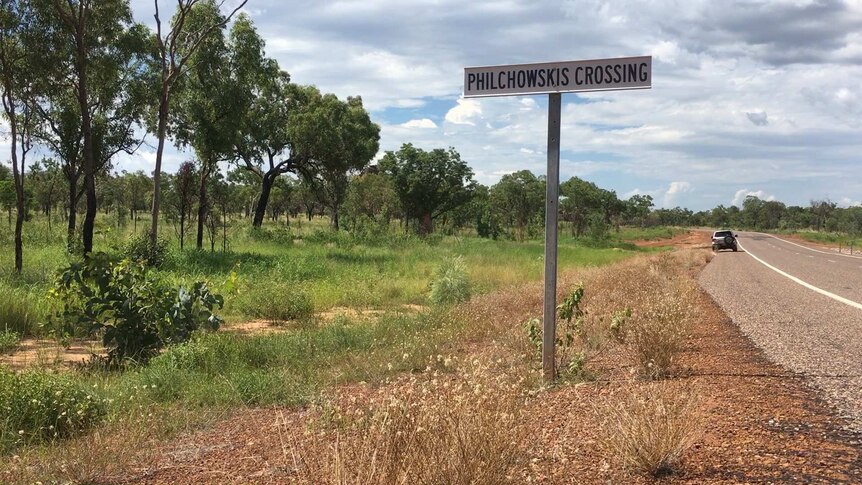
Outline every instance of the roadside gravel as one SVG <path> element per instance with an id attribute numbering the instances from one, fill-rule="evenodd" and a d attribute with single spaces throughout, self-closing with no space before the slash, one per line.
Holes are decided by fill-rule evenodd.
<path id="1" fill-rule="evenodd" d="M 719 253 L 700 275 L 699 283 L 733 321 L 772 361 L 806 377 L 847 422 L 844 428 L 858 433 L 862 431 L 862 312 L 805 288 L 767 268 L 743 252 L 735 253 Z"/>

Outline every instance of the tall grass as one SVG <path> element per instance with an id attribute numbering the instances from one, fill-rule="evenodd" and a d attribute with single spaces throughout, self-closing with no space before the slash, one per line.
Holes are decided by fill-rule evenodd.
<path id="1" fill-rule="evenodd" d="M 39 324 L 45 322 L 51 310 L 50 304 L 47 300 L 47 293 L 40 295 L 38 290 L 25 287 L 18 288 L 10 287 L 0 281 L 0 331 L 7 331 L 14 332 L 22 336 L 38 334 L 41 330 Z"/>

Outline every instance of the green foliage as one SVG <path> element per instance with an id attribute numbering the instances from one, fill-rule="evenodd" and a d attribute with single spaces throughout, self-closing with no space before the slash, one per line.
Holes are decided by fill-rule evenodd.
<path id="1" fill-rule="evenodd" d="M 70 376 L 37 372 L 15 373 L 0 367 L 0 452 L 6 452 L 21 445 L 39 443 L 74 436 L 99 421 L 106 411 L 105 401 L 92 391 L 85 390 L 81 385 L 74 382 Z"/>
<path id="2" fill-rule="evenodd" d="M 607 348 L 609 341 L 608 336 L 620 344 L 625 340 L 626 320 L 632 315 L 630 308 L 614 312 L 608 325 L 603 316 L 590 317 L 583 307 L 585 292 L 583 284 L 578 283 L 557 307 L 558 324 L 555 338 L 556 358 L 555 366 L 564 376 L 579 379 L 591 378 L 587 365 Z M 528 342 L 535 352 L 536 358 L 541 358 L 543 343 L 542 319 L 532 318 L 524 323 L 524 328 Z"/>
<path id="3" fill-rule="evenodd" d="M 148 234 L 140 234 L 129 239 L 124 246 L 123 251 L 124 256 L 131 261 L 151 267 L 160 267 L 167 259 L 169 255 L 169 244 L 167 240 L 160 238 L 154 243 L 152 243 Z"/>
<path id="4" fill-rule="evenodd" d="M 476 189 L 476 183 L 473 179 L 473 172 L 452 147 L 448 150 L 438 149 L 428 152 L 405 143 L 397 152 L 387 151 L 379 165 L 384 172 L 392 177 L 405 217 L 419 221 L 419 233 L 426 234 L 433 232 L 433 222 L 436 218 L 468 203 Z"/>
<path id="5" fill-rule="evenodd" d="M 466 264 L 461 256 L 445 260 L 438 269 L 433 280 L 430 285 L 431 290 L 429 297 L 432 303 L 436 305 L 446 305 L 459 303 L 469 300 L 470 296 L 470 286 Z"/>
<path id="6" fill-rule="evenodd" d="M 6 352 L 17 348 L 20 342 L 20 335 L 16 332 L 5 329 L 0 334 L 0 353 Z"/>
<path id="7" fill-rule="evenodd" d="M 97 253 L 81 262 L 75 263 L 63 271 L 52 293 L 63 305 L 57 317 L 61 320 L 64 333 L 78 333 L 82 331 L 89 335 L 101 335 L 103 344 L 108 351 L 108 365 L 120 365 L 127 359 L 144 363 L 167 344 L 186 341 L 197 328 L 217 329 L 222 321 L 212 311 L 223 306 L 223 298 L 211 292 L 205 283 L 194 283 L 189 291 L 184 288 L 175 290 L 149 273 L 144 265 L 127 260 L 116 262 L 104 253 Z"/>
<path id="8" fill-rule="evenodd" d="M 527 169 L 510 174 L 504 175 L 497 184 L 490 188 L 490 204 L 497 216 L 497 220 L 504 221 L 505 226 L 515 229 L 514 239 L 521 240 L 539 234 L 543 225 L 545 194 L 546 186 L 545 181 L 538 178 Z"/>

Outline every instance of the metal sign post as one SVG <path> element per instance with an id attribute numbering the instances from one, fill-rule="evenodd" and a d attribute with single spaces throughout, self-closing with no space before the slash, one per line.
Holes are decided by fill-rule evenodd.
<path id="1" fill-rule="evenodd" d="M 555 365 L 556 307 L 558 231 L 559 195 L 560 126 L 561 122 L 561 93 L 550 93 L 548 101 L 548 131 L 547 154 L 545 251 L 544 272 L 543 346 L 542 353 L 543 374 L 545 382 L 554 381 L 556 372 Z"/>
<path id="2" fill-rule="evenodd" d="M 537 94 L 548 94 L 548 132 L 544 281 L 543 334 L 542 360 L 544 381 L 550 383 L 556 378 L 555 357 L 557 264 L 558 234 L 561 97 L 562 92 L 578 92 L 641 89 L 651 89 L 652 60 L 651 56 L 529 64 L 465 68 L 464 79 L 464 98 Z"/>

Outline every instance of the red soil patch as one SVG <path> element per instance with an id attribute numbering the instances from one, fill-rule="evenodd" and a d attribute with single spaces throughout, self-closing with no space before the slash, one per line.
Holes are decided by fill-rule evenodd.
<path id="1" fill-rule="evenodd" d="M 682 234 L 678 234 L 672 238 L 668 239 L 633 241 L 634 244 L 641 247 L 655 247 L 672 246 L 677 249 L 690 249 L 707 248 L 711 247 L 711 233 L 707 231 L 697 230 L 693 230 Z"/>

